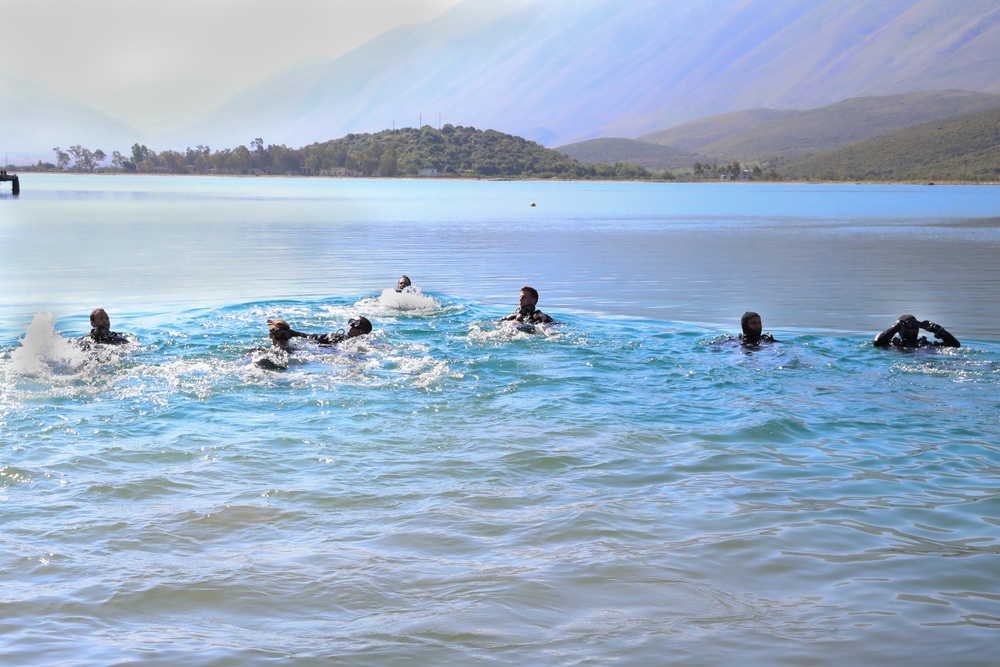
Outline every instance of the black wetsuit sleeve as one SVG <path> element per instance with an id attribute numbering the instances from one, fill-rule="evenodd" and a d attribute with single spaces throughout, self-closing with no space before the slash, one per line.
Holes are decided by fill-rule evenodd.
<path id="1" fill-rule="evenodd" d="M 343 341 L 347 336 L 338 332 L 337 333 L 309 334 L 307 337 L 311 340 L 313 340 L 322 345 L 334 345 Z"/>
<path id="2" fill-rule="evenodd" d="M 960 347 L 960 342 L 955 337 L 942 327 L 933 323 L 930 323 L 931 327 L 927 329 L 941 341 L 935 344 L 939 345 L 954 347 Z"/>
<path id="3" fill-rule="evenodd" d="M 874 338 L 873 342 L 874 346 L 881 347 L 887 347 L 891 345 L 894 336 L 898 333 L 899 329 L 898 324 L 893 324 L 891 327 L 880 333 Z"/>

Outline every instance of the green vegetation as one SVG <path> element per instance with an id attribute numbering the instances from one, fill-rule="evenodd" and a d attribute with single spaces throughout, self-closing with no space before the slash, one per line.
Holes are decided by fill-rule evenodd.
<path id="1" fill-rule="evenodd" d="M 693 180 L 765 180 L 774 181 L 781 180 L 782 176 L 773 168 L 766 170 L 759 164 L 742 164 L 735 160 L 729 164 L 720 165 L 716 162 L 709 164 L 695 161 L 691 175 Z"/>
<path id="2" fill-rule="evenodd" d="M 627 163 L 585 165 L 563 154 L 517 136 L 469 127 L 446 125 L 439 130 L 429 126 L 384 131 L 374 134 L 349 134 L 343 138 L 294 149 L 281 145 L 264 145 L 263 139 L 257 138 L 250 145 L 216 151 L 201 145 L 182 153 L 169 150 L 158 153 L 143 145 L 134 144 L 128 157 L 114 150 L 110 166 L 98 170 L 132 173 L 309 175 L 405 177 L 428 175 L 459 178 L 608 179 L 638 180 L 673 177 L 669 174 L 654 173 L 643 167 Z M 67 154 L 56 147 L 57 164 L 41 163 L 27 170 L 67 170 L 94 172 L 105 158 L 103 151 L 93 151 L 76 146 Z"/>
<path id="3" fill-rule="evenodd" d="M 703 158 L 699 155 L 667 146 L 661 146 L 651 143 L 629 139 L 603 138 L 584 141 L 559 147 L 557 150 L 585 164 L 595 163 L 612 164 L 626 162 L 650 169 L 667 170 L 690 169 L 693 162 Z"/>
<path id="4" fill-rule="evenodd" d="M 793 112 L 762 108 L 738 111 L 716 116 L 694 120 L 674 127 L 640 136 L 639 141 L 670 147 L 681 150 L 704 153 L 705 147 L 718 141 L 749 131 L 765 122 Z"/>
<path id="5" fill-rule="evenodd" d="M 641 179 L 653 177 L 647 170 L 630 165 L 585 165 L 556 151 L 519 137 L 490 130 L 483 131 L 470 127 L 446 125 L 439 130 L 428 126 L 385 131 L 375 134 L 349 134 L 343 138 L 321 144 L 314 144 L 299 150 L 305 168 L 318 172 L 323 169 L 342 168 L 368 176 L 415 176 L 432 169 L 440 176 L 486 178 L 616 178 Z"/>
<path id="6" fill-rule="evenodd" d="M 561 149 L 581 160 L 601 160 L 611 155 L 617 160 L 640 163 L 656 153 L 650 143 L 658 143 L 661 150 L 680 147 L 700 152 L 688 163 L 694 170 L 679 173 L 679 177 L 701 180 L 738 178 L 756 180 L 921 180 L 1000 181 L 1000 145 L 996 136 L 1000 131 L 1000 96 L 960 91 L 936 91 L 852 99 L 817 109 L 802 111 L 747 110 L 696 121 L 642 137 L 643 141 L 605 140 L 566 146 Z M 742 171 L 733 168 L 743 161 Z"/>
<path id="7" fill-rule="evenodd" d="M 58 146 L 52 150 L 56 153 L 58 167 L 61 169 L 67 169 L 72 159 L 73 167 L 74 171 L 93 172 L 106 158 L 105 153 L 101 150 L 92 151 L 80 145 L 75 145 L 66 151 L 62 151 Z"/>
<path id="8" fill-rule="evenodd" d="M 882 180 L 925 181 L 929 180 L 1000 181 L 1000 108 L 988 111 L 922 124 L 861 142 L 847 147 L 783 165 L 782 172 L 788 177 L 796 179 L 846 180 Z"/>
<path id="9" fill-rule="evenodd" d="M 1000 107 L 1000 96 L 960 91 L 937 91 L 902 94 L 890 96 L 856 98 L 815 109 L 787 112 L 700 147 L 699 152 L 719 159 L 764 160 L 776 164 L 829 150 L 837 149 L 878 136 L 923 123 Z"/>
<path id="10" fill-rule="evenodd" d="M 705 148 L 740 144 L 761 153 L 738 159 L 712 157 L 630 139 L 597 139 L 562 147 L 563 153 L 513 135 L 458 126 L 407 128 L 370 134 L 349 134 L 343 138 L 294 149 L 281 145 L 266 145 L 259 137 L 246 146 L 214 151 L 207 146 L 158 153 L 136 143 L 127 156 L 115 150 L 108 166 L 105 153 L 76 145 L 65 151 L 57 147 L 55 163 L 43 163 L 21 170 L 142 173 L 405 177 L 491 178 L 672 180 L 676 178 L 695 180 L 791 180 L 1000 181 L 1000 108 L 937 119 L 857 141 L 857 137 L 919 117 L 944 113 L 946 109 L 974 107 L 997 102 L 1000 96 L 947 91 L 853 100 L 806 112 L 785 112 L 776 117 L 758 110 L 725 116 L 721 126 L 713 126 L 710 118 L 691 125 L 695 142 L 715 137 L 723 126 L 735 134 L 704 144 Z M 784 134 L 773 128 L 763 131 L 775 123 L 785 128 Z M 835 150 L 818 150 L 823 145 L 837 145 Z M 925 101 L 932 109 L 917 109 Z"/>

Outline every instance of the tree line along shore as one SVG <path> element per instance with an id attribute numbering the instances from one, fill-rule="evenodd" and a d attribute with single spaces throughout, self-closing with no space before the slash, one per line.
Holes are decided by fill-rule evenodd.
<path id="1" fill-rule="evenodd" d="M 387 177 L 495 178 L 672 180 L 676 176 L 668 170 L 653 170 L 623 162 L 615 164 L 584 164 L 559 152 L 520 137 L 491 130 L 445 125 L 439 129 L 425 125 L 421 128 L 405 128 L 370 134 L 349 134 L 341 138 L 296 149 L 281 145 L 265 145 L 263 138 L 256 138 L 246 146 L 216 150 L 202 144 L 184 151 L 166 150 L 158 153 L 144 145 L 134 144 L 127 155 L 115 150 L 110 157 L 103 151 L 75 145 L 67 149 L 54 148 L 55 160 L 17 168 L 23 171 L 147 174 L 289 175 L 308 176 Z"/>
<path id="2" fill-rule="evenodd" d="M 127 155 L 114 150 L 109 157 L 103 150 L 74 145 L 65 150 L 54 147 L 54 161 L 22 166 L 6 165 L 6 171 L 147 174 L 250 175 L 370 177 L 436 177 L 440 178 L 692 181 L 725 180 L 743 181 L 960 182 L 993 183 L 1000 181 L 1000 129 L 997 112 L 964 119 L 964 124 L 916 128 L 864 141 L 848 147 L 795 159 L 736 160 L 724 161 L 694 155 L 688 167 L 655 169 L 623 159 L 594 156 L 584 161 L 526 139 L 501 132 L 458 126 L 405 128 L 358 134 L 296 148 L 266 143 L 260 138 L 232 149 L 213 150 L 207 145 L 158 152 L 136 142 Z"/>

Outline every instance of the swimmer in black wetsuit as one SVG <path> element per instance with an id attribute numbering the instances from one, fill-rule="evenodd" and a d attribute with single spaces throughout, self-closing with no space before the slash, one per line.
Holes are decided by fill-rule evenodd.
<path id="1" fill-rule="evenodd" d="M 960 347 L 960 342 L 940 325 L 927 320 L 919 321 L 911 314 L 905 314 L 900 316 L 892 326 L 875 337 L 872 344 L 877 347 L 890 347 L 915 348 L 929 346 L 937 346 Z M 920 328 L 933 334 L 939 341 L 929 341 L 926 336 L 918 337 Z"/>
<path id="2" fill-rule="evenodd" d="M 90 321 L 92 328 L 89 334 L 80 340 L 81 342 L 117 345 L 128 343 L 129 341 L 125 336 L 118 332 L 110 331 L 110 319 L 106 311 L 102 308 L 95 308 L 90 315 Z"/>
<path id="3" fill-rule="evenodd" d="M 395 292 L 400 293 L 406 291 L 411 287 L 411 281 L 408 276 L 404 274 L 399 280 Z"/>
<path id="4" fill-rule="evenodd" d="M 309 334 L 294 330 L 283 320 L 267 320 L 272 348 L 276 348 L 287 353 L 292 353 L 297 350 L 289 345 L 292 338 L 304 338 L 315 341 L 321 345 L 335 345 L 347 339 L 371 333 L 373 324 L 365 317 L 349 319 L 347 331 L 341 330 L 333 333 L 315 334 Z M 254 351 L 263 351 L 271 348 L 254 348 Z"/>
<path id="5" fill-rule="evenodd" d="M 321 345 L 335 345 L 347 339 L 371 333 L 372 329 L 372 323 L 366 318 L 362 316 L 349 320 L 346 333 L 342 330 L 334 333 L 320 334 L 299 334 L 316 341 Z"/>
<path id="6" fill-rule="evenodd" d="M 770 343 L 779 342 L 769 333 L 762 333 L 762 322 L 758 313 L 750 311 L 746 311 L 741 318 L 741 324 L 742 332 L 739 336 L 742 345 L 747 346 L 756 346 L 762 343 Z"/>
<path id="7" fill-rule="evenodd" d="M 307 337 L 307 334 L 292 330 L 289 324 L 284 320 L 269 320 L 267 322 L 269 333 L 270 346 L 261 346 L 255 347 L 250 350 L 252 352 L 265 354 L 254 360 L 254 364 L 261 368 L 269 370 L 287 370 L 289 356 L 298 350 L 289 344 L 291 339 L 297 337 Z"/>
<path id="8" fill-rule="evenodd" d="M 539 297 L 537 290 L 529 286 L 525 286 L 521 288 L 519 300 L 519 306 L 509 315 L 501 318 L 501 321 L 515 321 L 522 324 L 546 324 L 555 322 L 553 318 L 536 308 Z"/>
<path id="9" fill-rule="evenodd" d="M 271 347 L 289 353 L 295 352 L 295 348 L 291 347 L 290 342 L 292 338 L 299 337 L 308 337 L 308 335 L 291 329 L 290 325 L 285 320 L 280 319 L 276 320 L 267 320 L 269 332 L 269 338 L 271 342 Z M 258 350 L 265 350 L 268 348 L 254 348 Z"/>

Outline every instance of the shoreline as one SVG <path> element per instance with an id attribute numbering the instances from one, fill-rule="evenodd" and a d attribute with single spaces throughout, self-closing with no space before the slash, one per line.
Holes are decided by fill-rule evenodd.
<path id="1" fill-rule="evenodd" d="M 303 179 L 340 181 L 360 180 L 457 182 L 462 181 L 485 182 L 560 182 L 599 183 L 704 184 L 724 184 L 741 185 L 764 184 L 789 185 L 842 185 L 889 186 L 893 185 L 932 186 L 999 186 L 1000 181 L 922 180 L 902 180 L 898 181 L 876 180 L 796 180 L 790 179 L 764 180 L 682 179 L 608 179 L 602 178 L 584 179 L 506 177 L 493 178 L 471 177 L 434 177 L 408 176 L 404 177 L 366 176 L 354 176 L 350 177 L 286 174 L 246 174 L 190 173 L 186 174 L 168 173 L 133 173 L 105 171 L 95 172 L 55 171 L 37 171 L 29 170 L 8 172 L 12 175 L 29 174 L 43 176 L 66 175 L 104 177 L 170 177 L 181 178 L 196 177 L 229 178 Z"/>

